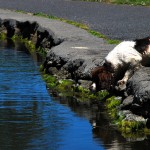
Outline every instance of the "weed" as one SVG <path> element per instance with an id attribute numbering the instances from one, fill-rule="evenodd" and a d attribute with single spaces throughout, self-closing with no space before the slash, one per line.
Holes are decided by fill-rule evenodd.
<path id="1" fill-rule="evenodd" d="M 149 6 L 150 6 L 150 1 L 148 0 L 80 0 L 83 1 L 97 2 L 100 2 L 112 3 L 117 4 L 122 4 L 135 5 Z"/>

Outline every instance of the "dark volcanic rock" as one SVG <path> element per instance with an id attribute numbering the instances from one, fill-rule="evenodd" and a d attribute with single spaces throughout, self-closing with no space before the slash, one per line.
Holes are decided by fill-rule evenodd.
<path id="1" fill-rule="evenodd" d="M 123 100 L 122 104 L 120 106 L 121 109 L 129 109 L 131 106 L 133 102 L 133 98 L 135 98 L 131 95 L 129 96 Z"/>
<path id="2" fill-rule="evenodd" d="M 127 88 L 127 92 L 130 94 L 134 95 L 134 98 L 133 103 L 131 109 L 132 109 L 138 114 L 148 117 L 150 117 L 150 68 L 148 67 L 144 67 L 142 68 L 136 72 L 135 73 L 130 79 L 128 82 Z"/>

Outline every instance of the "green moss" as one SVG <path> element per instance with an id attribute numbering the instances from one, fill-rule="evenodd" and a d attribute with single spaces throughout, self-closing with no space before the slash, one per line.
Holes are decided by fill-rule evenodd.
<path id="1" fill-rule="evenodd" d="M 26 45 L 27 49 L 29 49 L 32 54 L 33 51 L 34 53 L 36 49 L 35 44 L 32 43 L 32 41 L 25 39 L 24 38 L 25 47 Z"/>
<path id="2" fill-rule="evenodd" d="M 125 118 L 126 116 L 122 113 L 119 112 L 118 107 L 121 103 L 121 100 L 118 99 L 113 96 L 109 98 L 106 101 L 106 106 L 109 114 L 113 121 L 111 122 L 117 125 L 119 129 L 122 133 L 124 136 L 124 137 L 128 136 L 132 137 L 133 134 L 133 136 L 138 135 L 134 133 L 139 132 L 144 133 L 145 128 L 146 130 L 146 125 L 145 121 L 141 121 L 125 120 Z"/>
<path id="3" fill-rule="evenodd" d="M 53 89 L 65 96 L 72 96 L 76 97 L 79 101 L 81 101 L 96 100 L 97 101 L 105 99 L 106 95 L 107 97 L 109 93 L 106 91 L 105 90 L 94 93 L 92 93 L 89 89 L 85 88 L 84 88 L 81 86 L 76 86 L 75 82 L 72 80 L 62 79 L 64 80 L 57 80 L 57 78 L 49 74 L 45 74 L 44 71 L 44 69 L 42 65 L 40 67 L 40 71 L 42 71 L 42 74 L 43 78 L 47 84 L 48 87 Z"/>
<path id="4" fill-rule="evenodd" d="M 34 43 L 30 40 L 26 39 L 28 38 L 23 38 L 22 36 L 14 35 L 11 39 L 15 42 L 16 41 L 20 41 L 25 44 L 26 48 L 30 51 L 29 52 L 33 53 L 31 52 L 35 52 L 36 48 Z"/>
<path id="5" fill-rule="evenodd" d="M 37 49 L 37 52 L 41 55 L 39 56 L 46 57 L 46 50 L 44 48 L 40 47 Z"/>
<path id="6" fill-rule="evenodd" d="M 132 132 L 139 131 L 140 130 L 144 130 L 142 129 L 146 127 L 145 123 L 140 121 L 138 122 L 134 122 L 130 121 L 129 126 L 130 127 Z"/>
<path id="7" fill-rule="evenodd" d="M 63 92 L 73 92 L 73 89 L 74 81 L 70 80 L 59 80 L 57 83 L 57 87 L 58 91 Z"/>
<path id="8" fill-rule="evenodd" d="M 7 37 L 6 33 L 2 33 L 1 31 L 0 36 L 0 40 L 5 40 Z"/>
<path id="9" fill-rule="evenodd" d="M 146 126 L 144 122 L 140 121 L 136 122 L 138 121 L 129 121 L 123 120 L 119 122 L 119 129 L 124 133 L 135 132 L 139 131 L 137 132 L 142 131 L 144 131 L 144 128 L 146 128 Z"/>
<path id="10" fill-rule="evenodd" d="M 75 88 L 75 94 L 78 100 L 79 99 L 81 101 L 86 101 L 90 99 L 91 97 L 92 99 L 95 98 L 93 99 L 97 98 L 93 95 L 92 94 L 91 92 L 90 94 L 90 90 L 82 87 L 83 86 L 79 86 Z"/>
<path id="11" fill-rule="evenodd" d="M 44 68 L 42 64 L 41 64 L 39 68 L 40 73 L 41 72 L 44 71 Z"/>
<path id="12" fill-rule="evenodd" d="M 43 77 L 44 80 L 47 84 L 48 88 L 52 88 L 56 87 L 57 80 L 54 76 L 46 74 L 44 74 Z"/>
<path id="13" fill-rule="evenodd" d="M 42 57 L 45 57 L 46 55 L 46 50 L 44 48 L 40 47 L 36 48 L 35 44 L 30 40 L 26 39 L 28 38 L 24 38 L 21 36 L 15 35 L 11 38 L 15 43 L 15 41 L 19 41 L 23 43 L 24 43 L 24 44 L 31 54 L 36 52 L 37 53 Z"/>
<path id="14" fill-rule="evenodd" d="M 97 99 L 101 101 L 102 100 L 106 99 L 106 98 L 109 94 L 110 93 L 106 90 L 102 90 L 100 91 L 99 91 L 96 93 Z"/>
<path id="15" fill-rule="evenodd" d="M 114 109 L 115 108 L 121 104 L 121 100 L 116 99 L 116 98 L 117 97 L 113 96 L 111 97 L 106 100 L 107 104 L 107 108 L 110 109 Z"/>

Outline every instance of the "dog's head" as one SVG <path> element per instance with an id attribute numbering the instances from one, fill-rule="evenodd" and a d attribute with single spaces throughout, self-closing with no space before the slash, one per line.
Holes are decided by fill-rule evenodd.
<path id="1" fill-rule="evenodd" d="M 95 91 L 107 89 L 105 90 L 111 90 L 111 89 L 113 86 L 114 82 L 114 78 L 111 72 L 108 71 L 105 66 L 101 66 L 94 68 L 91 73 L 93 82 L 90 87 L 90 90 Z"/>
<path id="2" fill-rule="evenodd" d="M 135 42 L 136 42 L 135 46 L 134 46 L 137 51 L 143 54 L 146 52 L 144 51 L 147 51 L 150 45 L 150 37 L 145 37 L 147 38 L 140 39 L 136 39 Z"/>

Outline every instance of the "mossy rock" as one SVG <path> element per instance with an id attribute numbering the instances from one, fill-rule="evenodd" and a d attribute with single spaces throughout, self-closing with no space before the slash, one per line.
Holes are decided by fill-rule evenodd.
<path id="1" fill-rule="evenodd" d="M 140 122 L 139 120 L 139 122 L 135 121 L 130 121 L 122 120 L 119 125 L 120 130 L 125 133 L 129 133 L 138 131 L 142 131 L 143 129 L 143 132 L 145 127 L 146 129 L 146 126 L 144 122 Z"/>
<path id="2" fill-rule="evenodd" d="M 46 74 L 44 74 L 43 77 L 44 81 L 48 84 L 47 85 L 48 88 L 52 88 L 56 87 L 57 80 L 54 76 Z"/>
<path id="3" fill-rule="evenodd" d="M 107 104 L 107 108 L 110 109 L 118 108 L 116 107 L 118 106 L 121 104 L 121 100 L 116 98 L 117 97 L 113 96 L 111 97 L 106 100 Z"/>
<path id="4" fill-rule="evenodd" d="M 73 92 L 73 84 L 74 86 L 75 82 L 71 80 L 59 80 L 57 83 L 57 87 L 58 91 L 65 92 Z"/>
<path id="5" fill-rule="evenodd" d="M 0 40 L 5 40 L 7 37 L 6 33 L 0 33 Z"/>

